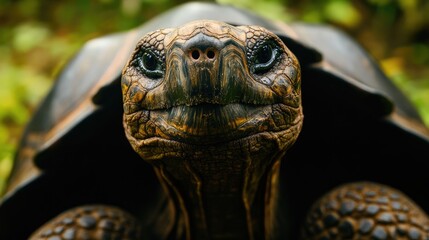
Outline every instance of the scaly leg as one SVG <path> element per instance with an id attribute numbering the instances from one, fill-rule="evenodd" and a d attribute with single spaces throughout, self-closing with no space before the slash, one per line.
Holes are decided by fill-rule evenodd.
<path id="1" fill-rule="evenodd" d="M 384 185 L 366 182 L 360 182 L 341 186 L 333 190 L 320 199 L 312 208 L 307 217 L 303 233 L 303 239 L 310 240 L 340 239 L 379 240 L 391 239 L 424 240 L 429 239 L 429 223 L 427 215 L 415 203 L 402 193 L 394 189 Z"/>
<path id="2" fill-rule="evenodd" d="M 30 238 L 30 240 L 69 240 L 76 239 L 83 240 L 88 239 L 95 240 L 110 239 L 133 240 L 140 239 L 141 232 L 139 224 L 135 218 L 125 211 L 115 207 L 102 205 L 90 205 L 88 206 L 80 206 L 66 211 L 48 222 L 37 230 Z"/>

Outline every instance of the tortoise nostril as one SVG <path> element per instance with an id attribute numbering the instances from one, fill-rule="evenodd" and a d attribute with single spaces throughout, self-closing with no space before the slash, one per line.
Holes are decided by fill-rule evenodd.
<path id="1" fill-rule="evenodd" d="M 193 50 L 191 53 L 192 58 L 196 60 L 199 59 L 200 55 L 199 51 L 197 50 Z"/>
<path id="2" fill-rule="evenodd" d="M 213 59 L 215 56 L 215 55 L 214 51 L 210 50 L 208 51 L 207 52 L 207 56 L 209 59 Z"/>
<path id="3" fill-rule="evenodd" d="M 212 61 L 216 56 L 216 50 L 215 50 L 211 48 L 207 49 L 194 48 L 189 51 L 189 55 L 192 60 L 197 61 L 204 61 L 208 60 Z"/>

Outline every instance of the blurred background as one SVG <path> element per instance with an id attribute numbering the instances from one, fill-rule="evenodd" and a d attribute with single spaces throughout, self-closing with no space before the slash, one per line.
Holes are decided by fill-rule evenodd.
<path id="1" fill-rule="evenodd" d="M 188 1 L 180 0 L 61 0 L 56 1 L 40 0 L 0 0 L 0 191 L 3 186 L 12 166 L 13 157 L 23 129 L 35 109 L 54 81 L 55 77 L 64 65 L 87 40 L 113 32 L 128 30 L 141 24 L 169 8 Z M 268 18 L 278 20 L 332 24 L 346 31 L 366 48 L 378 61 L 387 74 L 409 97 L 419 110 L 429 127 L 429 0 L 303 0 L 299 1 L 285 0 L 219 0 L 220 3 L 229 4 L 248 9 Z"/>

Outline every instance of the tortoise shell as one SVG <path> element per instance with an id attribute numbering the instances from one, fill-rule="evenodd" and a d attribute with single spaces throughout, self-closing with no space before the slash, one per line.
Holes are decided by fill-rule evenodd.
<path id="1" fill-rule="evenodd" d="M 26 128 L 16 155 L 14 168 L 5 194 L 0 205 L 0 238 L 11 239 L 23 239 L 44 222 L 66 209 L 78 205 L 95 203 L 112 204 L 136 214 L 145 213 L 146 219 L 153 219 L 152 210 L 164 204 L 162 190 L 152 169 L 133 151 L 125 137 L 122 122 L 123 109 L 120 85 L 121 71 L 139 38 L 145 34 L 156 29 L 179 26 L 191 21 L 206 19 L 221 21 L 234 25 L 259 25 L 277 34 L 297 57 L 302 67 L 302 94 L 305 119 L 303 129 L 295 145 L 291 148 L 281 169 L 280 196 L 282 203 L 281 210 L 287 211 L 291 219 L 286 219 L 291 229 L 302 221 L 310 205 L 326 191 L 342 183 L 363 180 L 375 181 L 388 184 L 402 190 L 418 203 L 426 203 L 429 199 L 429 194 L 421 191 L 428 187 L 429 181 L 426 172 L 429 155 L 429 133 L 416 110 L 409 101 L 382 72 L 376 62 L 359 44 L 337 29 L 325 25 L 273 22 L 246 11 L 229 6 L 205 3 L 187 3 L 171 10 L 132 30 L 95 39 L 87 43 L 68 64 L 57 78 L 55 83 Z M 297 239 L 298 232 L 291 231 L 292 239 Z"/>

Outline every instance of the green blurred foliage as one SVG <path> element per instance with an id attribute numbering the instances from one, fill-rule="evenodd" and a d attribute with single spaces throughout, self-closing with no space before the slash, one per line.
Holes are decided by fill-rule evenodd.
<path id="1" fill-rule="evenodd" d="M 24 127 L 37 106 L 52 84 L 55 77 L 64 65 L 87 40 L 110 33 L 127 30 L 141 24 L 160 13 L 176 5 L 186 2 L 185 0 L 89 0 L 63 1 L 33 0 L 0 0 L 0 191 L 10 171 L 14 154 Z M 218 2 L 245 8 L 271 19 L 285 21 L 299 21 L 331 24 L 343 29 L 363 45 L 379 62 L 388 75 L 410 98 L 417 106 L 425 121 L 429 126 L 429 13 L 429 0 L 306 0 L 299 1 L 285 0 L 219 0 Z"/>

